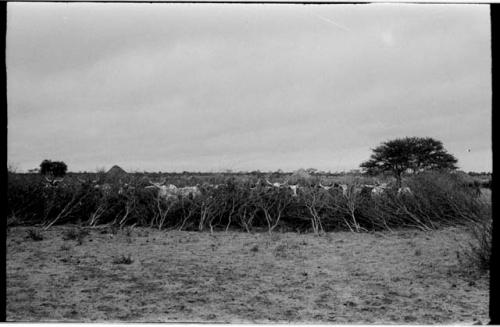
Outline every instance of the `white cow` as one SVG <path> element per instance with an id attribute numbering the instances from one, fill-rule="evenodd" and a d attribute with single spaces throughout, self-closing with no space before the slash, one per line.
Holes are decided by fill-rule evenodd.
<path id="1" fill-rule="evenodd" d="M 201 185 L 200 190 L 200 191 L 203 190 L 203 192 L 207 192 L 211 191 L 216 190 L 223 186 L 225 184 L 213 184 L 205 183 Z"/>
<path id="2" fill-rule="evenodd" d="M 348 193 L 348 185 L 346 184 L 338 184 L 333 186 L 339 187 L 342 191 L 343 196 L 347 197 Z"/>
<path id="3" fill-rule="evenodd" d="M 277 183 L 279 182 L 271 183 L 267 178 L 266 180 L 267 184 L 268 184 L 274 187 L 279 188 L 286 185 L 289 182 L 287 181 L 283 183 Z"/>
<path id="4" fill-rule="evenodd" d="M 209 184 L 208 186 L 211 188 L 215 189 L 219 189 L 221 187 L 225 185 L 226 184 Z"/>
<path id="5" fill-rule="evenodd" d="M 145 188 L 158 188 L 158 197 L 165 199 L 178 199 L 178 197 L 187 197 L 191 196 L 193 197 L 200 196 L 202 193 L 198 186 L 192 186 L 179 188 L 172 184 L 164 185 L 160 183 L 156 183 L 150 182 L 153 186 L 148 186 Z"/>
<path id="6" fill-rule="evenodd" d="M 47 177 L 45 177 L 46 182 L 45 185 L 46 188 L 51 187 L 55 187 L 59 185 L 64 179 L 65 178 L 58 178 L 50 179 Z"/>
<path id="7" fill-rule="evenodd" d="M 371 191 L 372 196 L 379 196 L 383 194 L 386 190 L 388 187 L 388 183 L 383 183 L 374 186 Z"/>
<path id="8" fill-rule="evenodd" d="M 193 198 L 201 195 L 201 192 L 198 186 L 187 186 L 189 187 L 178 188 L 177 190 L 177 194 L 183 197 L 187 197 L 192 196 Z"/>
<path id="9" fill-rule="evenodd" d="M 146 186 L 145 188 L 149 189 L 150 188 L 157 188 L 158 190 L 158 197 L 165 199 L 176 198 L 177 198 L 178 188 L 174 185 L 173 184 L 165 185 L 162 183 L 158 183 L 150 182 L 151 186 Z"/>
<path id="10" fill-rule="evenodd" d="M 292 195 L 293 197 L 297 197 L 297 191 L 299 187 L 299 185 L 297 184 L 295 185 L 288 185 L 289 187 L 292 191 Z"/>
<path id="11" fill-rule="evenodd" d="M 320 187 L 325 190 L 328 191 L 331 189 L 338 189 L 342 190 L 342 194 L 343 196 L 347 197 L 349 188 L 347 184 L 341 184 L 335 183 L 329 186 L 323 185 L 320 181 L 319 186 Z"/>
<path id="12" fill-rule="evenodd" d="M 327 191 L 335 187 L 335 185 L 327 186 L 323 185 L 320 181 L 319 185 L 321 188 Z"/>
<path id="13" fill-rule="evenodd" d="M 413 195 L 413 193 L 409 187 L 402 187 L 398 188 L 397 194 L 398 196 L 403 195 Z"/>

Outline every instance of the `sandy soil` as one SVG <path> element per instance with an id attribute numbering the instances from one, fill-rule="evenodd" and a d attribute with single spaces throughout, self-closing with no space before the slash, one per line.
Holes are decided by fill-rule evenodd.
<path id="1" fill-rule="evenodd" d="M 457 257 L 457 251 L 468 235 L 456 228 L 431 232 L 409 231 L 358 234 L 338 232 L 319 237 L 309 234 L 286 233 L 269 235 L 265 233 L 219 232 L 214 234 L 193 232 L 163 231 L 135 228 L 132 232 L 92 229 L 80 245 L 77 240 L 63 240 L 66 232 L 77 227 L 65 226 L 42 231 L 43 240 L 35 241 L 28 237 L 28 228 L 9 228 L 7 240 L 7 317 L 9 321 L 54 321 L 213 322 L 373 323 L 406 323 L 415 324 L 488 322 L 488 277 L 466 274 Z M 129 264 L 115 262 L 123 255 L 132 257 L 133 262 Z"/>

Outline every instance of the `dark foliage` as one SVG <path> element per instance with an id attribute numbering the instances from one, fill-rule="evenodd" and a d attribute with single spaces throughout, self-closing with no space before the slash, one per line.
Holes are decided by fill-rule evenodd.
<path id="1" fill-rule="evenodd" d="M 465 256 L 466 260 L 465 264 L 482 272 L 488 271 L 490 267 L 491 258 L 492 236 L 492 222 L 489 218 L 470 225 L 469 228 L 471 239 L 464 249 L 463 253 Z"/>
<path id="2" fill-rule="evenodd" d="M 64 162 L 60 161 L 56 161 L 44 160 L 40 165 L 40 174 L 44 175 L 48 175 L 56 177 L 64 177 L 67 171 L 67 166 Z"/>
<path id="3" fill-rule="evenodd" d="M 253 176 L 241 177 L 212 175 L 207 177 L 173 175 L 167 182 L 178 186 L 199 185 L 201 196 L 180 197 L 166 200 L 158 196 L 157 190 L 148 188 L 148 178 L 140 174 L 133 174 L 112 184 L 95 185 L 96 175 L 67 176 L 61 185 L 47 187 L 42 176 L 34 174 L 9 174 L 8 187 L 8 211 L 11 217 L 11 225 L 40 225 L 47 228 L 55 224 L 70 223 L 85 226 L 109 225 L 117 228 L 134 225 L 168 229 L 210 231 L 236 229 L 251 232 L 255 230 L 265 230 L 269 232 L 280 230 L 323 232 L 337 230 L 361 231 L 400 228 L 419 228 L 425 230 L 447 225 L 466 224 L 479 221 L 491 215 L 491 206 L 470 183 L 460 174 L 429 171 L 405 178 L 405 183 L 412 191 L 411 195 L 397 195 L 397 187 L 389 188 L 379 196 L 374 196 L 363 185 L 373 182 L 365 178 L 353 178 L 345 195 L 338 187 L 326 190 L 311 184 L 302 184 L 295 198 L 289 188 L 270 187 Z"/>
<path id="4" fill-rule="evenodd" d="M 370 159 L 359 166 L 370 174 L 377 174 L 388 171 L 393 173 L 401 186 L 401 177 L 404 172 L 414 173 L 419 173 L 427 170 L 456 169 L 457 159 L 446 151 L 443 146 L 442 142 L 428 137 L 424 138 L 414 137 L 407 137 L 386 141 L 374 149 Z"/>

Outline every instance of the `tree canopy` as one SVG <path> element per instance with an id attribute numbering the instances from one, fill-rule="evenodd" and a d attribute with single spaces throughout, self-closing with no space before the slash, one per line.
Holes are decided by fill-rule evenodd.
<path id="1" fill-rule="evenodd" d="M 406 137 L 387 141 L 375 148 L 369 160 L 362 163 L 360 166 L 364 171 L 370 174 L 376 174 L 384 172 L 390 172 L 394 174 L 397 180 L 399 185 L 401 185 L 401 177 L 403 173 L 418 173 L 426 170 L 445 169 L 457 169 L 456 163 L 459 161 L 444 149 L 442 142 L 429 137 L 424 138 L 416 137 Z"/>
<path id="2" fill-rule="evenodd" d="M 40 174 L 45 175 L 50 175 L 56 177 L 62 177 L 66 174 L 67 170 L 67 166 L 64 162 L 60 161 L 58 161 L 44 160 L 40 165 Z"/>

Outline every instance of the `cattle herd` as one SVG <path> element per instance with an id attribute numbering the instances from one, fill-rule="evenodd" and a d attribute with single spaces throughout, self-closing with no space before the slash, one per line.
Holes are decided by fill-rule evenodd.
<path id="1" fill-rule="evenodd" d="M 297 197 L 300 191 L 305 188 L 312 188 L 321 189 L 330 192 L 339 192 L 344 196 L 362 194 L 374 197 L 380 196 L 390 190 L 395 190 L 397 195 L 414 195 L 408 186 L 402 187 L 397 187 L 388 183 L 383 183 L 376 181 L 375 184 L 355 184 L 351 185 L 347 184 L 334 182 L 330 185 L 325 185 L 320 181 L 318 184 L 305 186 L 297 184 L 291 184 L 287 181 L 283 182 L 271 182 L 267 179 L 264 179 L 265 183 L 259 179 L 256 183 L 248 185 L 250 190 L 289 189 L 291 197 Z M 164 177 L 160 182 L 148 181 L 150 185 L 144 186 L 144 189 L 153 189 L 157 190 L 158 198 L 166 200 L 175 200 L 181 198 L 195 198 L 202 195 L 204 191 L 216 190 L 226 184 L 214 184 L 206 183 L 189 186 L 180 187 L 173 184 L 166 184 L 166 180 Z M 97 180 L 92 181 L 94 189 L 99 189 L 106 193 L 112 189 L 112 184 L 108 183 L 99 184 Z M 56 187 L 64 180 L 63 178 L 55 179 L 46 178 L 45 187 Z M 132 190 L 136 188 L 128 183 L 120 183 L 119 194 L 123 194 L 127 190 Z M 79 179 L 80 183 L 86 183 L 87 181 Z"/>
<path id="2" fill-rule="evenodd" d="M 207 174 L 203 175 L 169 174 L 165 175 L 141 173 L 123 175 L 116 178 L 108 175 L 90 174 L 72 174 L 62 178 L 51 178 L 47 176 L 15 174 L 10 176 L 8 210 L 17 221 L 26 224 L 39 224 L 49 227 L 55 224 L 79 222 L 93 226 L 104 224 L 154 226 L 162 228 L 195 229 L 199 230 L 235 227 L 249 231 L 254 227 L 262 227 L 272 230 L 283 226 L 310 226 L 315 232 L 340 228 L 356 230 L 409 226 L 424 229 L 434 228 L 437 222 L 453 223 L 459 220 L 471 219 L 475 220 L 484 212 L 479 191 L 466 185 L 460 176 L 434 172 L 404 178 L 402 187 L 395 181 L 384 177 L 354 176 L 314 176 L 305 178 L 294 176 L 266 174 L 258 175 L 233 175 Z"/>

